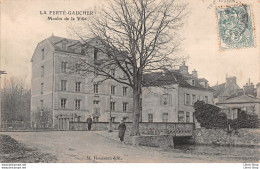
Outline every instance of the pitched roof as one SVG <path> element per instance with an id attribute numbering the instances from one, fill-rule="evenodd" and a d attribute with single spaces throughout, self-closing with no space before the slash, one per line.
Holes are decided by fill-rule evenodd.
<path id="1" fill-rule="evenodd" d="M 206 88 L 200 85 L 198 79 L 195 78 L 195 86 L 190 85 L 186 80 L 192 79 L 184 76 L 177 70 L 171 70 L 173 71 L 157 72 L 147 73 L 143 75 L 144 85 L 144 86 L 148 87 L 155 86 L 164 86 L 168 85 L 179 84 L 180 87 L 197 89 L 202 90 L 209 90 L 213 91 L 214 90 L 210 87 Z"/>
<path id="2" fill-rule="evenodd" d="M 215 90 L 213 95 L 214 97 L 215 98 L 219 96 L 220 94 L 224 92 L 226 83 L 224 83 L 222 84 L 213 86 L 211 87 Z"/>
<path id="3" fill-rule="evenodd" d="M 252 96 L 246 95 L 241 95 L 239 96 L 225 100 L 225 101 L 217 103 L 218 104 L 232 104 L 247 103 L 260 103 L 260 99 L 257 98 Z"/>
<path id="4" fill-rule="evenodd" d="M 85 45 L 94 39 L 94 38 L 87 39 L 83 41 L 79 40 L 70 39 L 56 36 L 49 36 L 51 37 L 47 38 L 53 46 L 56 51 L 62 51 L 72 53 L 83 54 L 83 51 L 77 47 L 77 44 L 80 44 L 80 47 Z M 62 49 L 61 47 L 57 45 L 59 42 L 63 42 L 61 41 L 66 41 L 68 44 L 66 49 Z"/>

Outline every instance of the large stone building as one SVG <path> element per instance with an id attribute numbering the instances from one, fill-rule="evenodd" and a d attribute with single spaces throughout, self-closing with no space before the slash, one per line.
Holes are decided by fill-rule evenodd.
<path id="1" fill-rule="evenodd" d="M 189 74 L 188 69 L 184 62 L 179 68 L 179 70 L 168 71 L 145 74 L 143 79 L 147 82 L 147 86 L 143 88 L 142 93 L 142 122 L 174 122 L 187 123 L 194 122 L 194 109 L 193 104 L 198 100 L 203 101 L 206 103 L 213 104 L 213 89 L 208 85 L 208 81 L 204 78 L 198 78 L 198 74 L 196 70 L 192 70 L 192 74 Z"/>
<path id="2" fill-rule="evenodd" d="M 84 43 L 78 41 L 55 36 L 52 36 L 40 42 L 37 46 L 31 60 L 32 66 L 32 71 L 31 88 L 32 92 L 31 97 L 31 120 L 33 126 L 37 127 L 38 123 L 44 122 L 45 110 L 51 113 L 47 116 L 51 119 L 44 123 L 52 122 L 46 126 L 61 129 L 68 129 L 68 121 L 86 121 L 86 118 L 90 115 L 93 117 L 94 121 L 100 121 L 107 122 L 111 116 L 113 121 L 119 121 L 124 118 L 127 121 L 131 121 L 132 115 L 132 93 L 128 87 L 112 80 L 108 80 L 101 82 L 96 78 L 94 74 L 86 74 L 78 69 L 77 68 L 81 62 L 81 58 L 91 59 L 98 62 L 99 58 L 106 57 L 94 46 L 98 46 L 99 42 L 95 39 L 90 39 Z M 122 73 L 116 69 L 110 72 L 116 77 Z"/>

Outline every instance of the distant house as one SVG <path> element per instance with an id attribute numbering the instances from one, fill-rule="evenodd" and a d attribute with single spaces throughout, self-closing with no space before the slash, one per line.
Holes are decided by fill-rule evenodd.
<path id="1" fill-rule="evenodd" d="M 244 85 L 243 88 L 244 89 L 235 90 L 231 95 L 227 97 L 223 100 L 220 100 L 215 104 L 222 108 L 223 110 L 227 115 L 229 119 L 233 119 L 237 118 L 237 116 L 238 112 L 242 110 L 246 112 L 248 114 L 254 114 L 259 116 L 260 114 L 260 98 L 257 97 L 257 89 L 255 88 L 254 87 L 253 83 L 250 83 L 250 79 L 249 78 L 249 82 Z M 259 84 L 258 86 L 258 91 L 259 89 Z"/>
<path id="2" fill-rule="evenodd" d="M 237 85 L 236 81 L 236 77 L 234 76 L 232 77 L 226 77 L 226 82 L 222 84 L 216 85 L 212 87 L 214 90 L 214 103 L 222 102 L 232 95 L 233 94 L 241 92 L 241 90 L 239 86 Z"/>
<path id="3" fill-rule="evenodd" d="M 188 123 L 193 122 L 194 109 L 193 104 L 198 100 L 203 101 L 207 103 L 213 104 L 213 89 L 208 85 L 208 81 L 204 78 L 199 78 L 196 69 L 189 75 L 188 68 L 184 62 L 178 70 L 174 70 L 170 71 L 149 73 L 144 75 L 144 80 L 146 83 L 142 90 L 142 122 L 171 122 Z"/>

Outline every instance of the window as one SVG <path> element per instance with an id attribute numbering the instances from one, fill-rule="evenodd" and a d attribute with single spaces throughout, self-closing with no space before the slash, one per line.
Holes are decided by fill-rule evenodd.
<path id="1" fill-rule="evenodd" d="M 96 64 L 98 60 L 98 49 L 96 48 L 94 48 L 94 63 Z"/>
<path id="2" fill-rule="evenodd" d="M 40 104 L 42 110 L 43 107 L 43 100 L 40 100 Z"/>
<path id="3" fill-rule="evenodd" d="M 128 103 L 126 102 L 124 102 L 123 105 L 123 112 L 126 112 L 127 111 L 127 107 Z"/>
<path id="4" fill-rule="evenodd" d="M 163 123 L 164 122 L 168 122 L 168 113 L 163 113 L 162 118 Z"/>
<path id="5" fill-rule="evenodd" d="M 192 104 L 193 106 L 196 101 L 196 95 L 193 94 L 192 97 Z"/>
<path id="6" fill-rule="evenodd" d="M 164 105 L 168 105 L 169 103 L 169 95 L 167 94 L 163 94 L 162 99 L 162 104 Z"/>
<path id="7" fill-rule="evenodd" d="M 61 80 L 61 91 L 66 91 L 66 88 L 67 80 Z"/>
<path id="8" fill-rule="evenodd" d="M 67 99 L 62 98 L 61 101 L 61 108 L 65 109 L 66 107 L 66 105 Z"/>
<path id="9" fill-rule="evenodd" d="M 127 96 L 127 87 L 123 87 L 123 96 Z"/>
<path id="10" fill-rule="evenodd" d="M 62 73 L 66 73 L 67 69 L 67 62 L 62 62 L 61 65 L 61 71 Z"/>
<path id="11" fill-rule="evenodd" d="M 115 77 L 115 69 L 111 69 L 111 76 Z"/>
<path id="12" fill-rule="evenodd" d="M 44 50 L 43 48 L 42 50 L 42 60 L 44 60 L 45 59 Z"/>
<path id="13" fill-rule="evenodd" d="M 115 122 L 115 117 L 111 117 L 111 122 Z"/>
<path id="14" fill-rule="evenodd" d="M 81 74 L 80 73 L 80 64 L 76 64 L 75 68 L 76 66 L 75 70 L 77 75 Z"/>
<path id="15" fill-rule="evenodd" d="M 110 109 L 111 111 L 115 111 L 115 102 L 110 102 Z"/>
<path id="16" fill-rule="evenodd" d="M 66 50 L 67 49 L 67 45 L 66 41 L 63 41 L 62 44 L 62 50 Z"/>
<path id="17" fill-rule="evenodd" d="M 208 103 L 208 96 L 205 96 L 205 101 L 204 99 L 205 103 Z"/>
<path id="18" fill-rule="evenodd" d="M 41 94 L 43 94 L 44 84 L 45 83 L 41 83 Z"/>
<path id="19" fill-rule="evenodd" d="M 98 84 L 94 84 L 94 93 L 98 93 Z"/>
<path id="20" fill-rule="evenodd" d="M 111 94 L 114 95 L 115 95 L 115 89 L 116 87 L 115 86 L 111 86 Z"/>
<path id="21" fill-rule="evenodd" d="M 75 101 L 75 110 L 80 110 L 80 106 L 81 100 L 77 99 Z"/>
<path id="22" fill-rule="evenodd" d="M 186 112 L 186 122 L 188 123 L 192 122 L 190 120 L 190 112 Z"/>
<path id="23" fill-rule="evenodd" d="M 76 92 L 80 92 L 81 82 L 76 82 L 75 89 Z"/>
<path id="24" fill-rule="evenodd" d="M 148 114 L 148 122 L 153 122 L 153 114 Z"/>
<path id="25" fill-rule="evenodd" d="M 44 77 L 44 66 L 41 66 L 41 77 Z"/>
<path id="26" fill-rule="evenodd" d="M 94 116 L 93 118 L 93 122 L 98 122 L 99 121 L 99 117 L 98 116 Z"/>
<path id="27" fill-rule="evenodd" d="M 98 107 L 99 103 L 99 101 L 97 100 L 95 100 L 93 101 L 94 107 Z"/>
<path id="28" fill-rule="evenodd" d="M 192 86 L 195 86 L 195 81 L 196 80 L 192 79 Z"/>
<path id="29" fill-rule="evenodd" d="M 184 122 L 184 111 L 179 111 L 178 114 L 178 122 Z"/>
<path id="30" fill-rule="evenodd" d="M 186 94 L 185 97 L 185 103 L 186 105 L 190 105 L 190 94 Z"/>
<path id="31" fill-rule="evenodd" d="M 101 115 L 100 114 L 99 101 L 98 100 L 94 100 L 93 103 L 93 114 L 97 116 Z"/>

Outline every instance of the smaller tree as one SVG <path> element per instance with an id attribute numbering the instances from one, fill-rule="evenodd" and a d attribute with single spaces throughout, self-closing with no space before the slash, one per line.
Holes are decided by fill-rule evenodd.
<path id="1" fill-rule="evenodd" d="M 34 123 L 36 128 L 51 128 L 52 126 L 53 121 L 52 116 L 53 115 L 51 110 L 48 108 L 41 108 L 43 109 L 38 108 L 37 110 L 33 112 L 34 118 Z"/>

